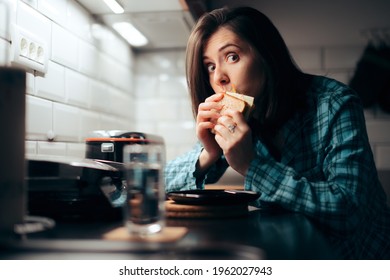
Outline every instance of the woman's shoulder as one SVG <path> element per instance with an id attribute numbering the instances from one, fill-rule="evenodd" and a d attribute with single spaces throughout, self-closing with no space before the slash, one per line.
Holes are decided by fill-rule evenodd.
<path id="1" fill-rule="evenodd" d="M 347 85 L 339 81 L 329 77 L 323 76 L 313 76 L 311 85 L 309 89 L 309 90 L 314 91 L 318 93 L 321 93 L 331 95 L 329 94 L 353 93 L 353 90 Z"/>
<path id="2" fill-rule="evenodd" d="M 358 99 L 358 96 L 354 90 L 353 90 L 347 85 L 337 80 L 324 76 L 313 76 L 312 82 L 309 88 L 309 95 L 317 101 L 316 103 L 322 104 L 326 104 L 334 106 L 340 105 L 348 100 L 353 99 Z"/>

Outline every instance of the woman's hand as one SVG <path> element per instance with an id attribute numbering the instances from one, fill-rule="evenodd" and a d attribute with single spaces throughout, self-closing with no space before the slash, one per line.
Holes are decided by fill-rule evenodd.
<path id="1" fill-rule="evenodd" d="M 235 170 L 242 175 L 245 176 L 250 164 L 254 157 L 254 151 L 251 130 L 240 111 L 226 110 L 224 115 L 219 117 L 214 129 L 216 131 L 215 140 L 223 152 L 229 165 Z"/>
<path id="2" fill-rule="evenodd" d="M 216 121 L 220 116 L 218 112 L 223 108 L 217 102 L 222 99 L 223 95 L 224 94 L 218 93 L 207 98 L 204 102 L 200 104 L 198 108 L 198 112 L 196 120 L 196 133 L 197 137 L 202 144 L 204 148 L 200 156 L 199 161 L 199 165 L 200 171 L 205 170 L 218 160 L 222 154 L 222 150 L 218 144 L 215 139 L 215 135 L 210 131 L 214 128 Z"/>

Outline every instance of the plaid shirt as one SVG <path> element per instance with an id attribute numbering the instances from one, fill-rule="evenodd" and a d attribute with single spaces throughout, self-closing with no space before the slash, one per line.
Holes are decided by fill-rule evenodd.
<path id="1" fill-rule="evenodd" d="M 386 197 L 378 179 L 375 165 L 366 131 L 364 115 L 359 99 L 348 87 L 334 80 L 318 76 L 313 79 L 311 87 L 307 94 L 307 110 L 297 114 L 283 126 L 281 131 L 284 141 L 281 153 L 281 158 L 278 162 L 272 157 L 267 148 L 261 141 L 256 140 L 255 145 L 257 156 L 251 163 L 245 179 L 245 189 L 259 192 L 261 196 L 253 205 L 259 207 L 281 207 L 288 210 L 305 214 L 323 228 L 331 240 L 345 258 L 361 258 L 365 259 L 390 258 L 390 211 L 386 205 Z M 227 167 L 227 163 L 223 158 L 209 170 L 204 179 L 199 181 L 194 176 L 196 163 L 202 148 L 198 143 L 192 151 L 168 163 L 166 169 L 166 191 L 202 188 L 205 183 L 214 182 L 223 174 Z"/>

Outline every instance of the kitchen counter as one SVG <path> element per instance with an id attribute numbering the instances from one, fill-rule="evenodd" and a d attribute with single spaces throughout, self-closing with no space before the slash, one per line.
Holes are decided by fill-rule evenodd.
<path id="1" fill-rule="evenodd" d="M 101 237 L 106 233 L 122 225 L 121 221 L 111 222 L 86 222 L 66 221 L 58 222 L 54 228 L 45 232 L 28 236 L 23 240 L 0 245 L 0 259 L 338 259 L 337 255 L 333 251 L 320 231 L 305 217 L 298 214 L 282 212 L 266 212 L 259 209 L 251 208 L 248 215 L 241 217 L 213 219 L 167 219 L 167 227 L 185 227 L 189 230 L 184 236 L 173 242 L 158 243 L 154 242 L 105 241 Z"/>

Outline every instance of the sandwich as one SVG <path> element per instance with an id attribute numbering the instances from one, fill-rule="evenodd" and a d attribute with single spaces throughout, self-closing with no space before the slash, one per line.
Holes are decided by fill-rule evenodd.
<path id="1" fill-rule="evenodd" d="M 226 109 L 230 109 L 235 110 L 241 112 L 246 120 L 248 120 L 255 106 L 254 105 L 254 97 L 234 92 L 230 92 L 226 91 L 224 94 L 224 96 L 218 103 L 223 105 L 223 107 L 219 113 L 223 114 Z"/>
<path id="2" fill-rule="evenodd" d="M 255 107 L 254 102 L 254 97 L 234 92 L 230 92 L 226 91 L 224 94 L 223 98 L 219 101 L 217 102 L 222 105 L 223 105 L 223 108 L 218 112 L 223 115 L 225 110 L 229 109 L 241 112 L 247 121 L 250 117 Z M 215 132 L 212 128 L 211 132 L 215 134 Z"/>

